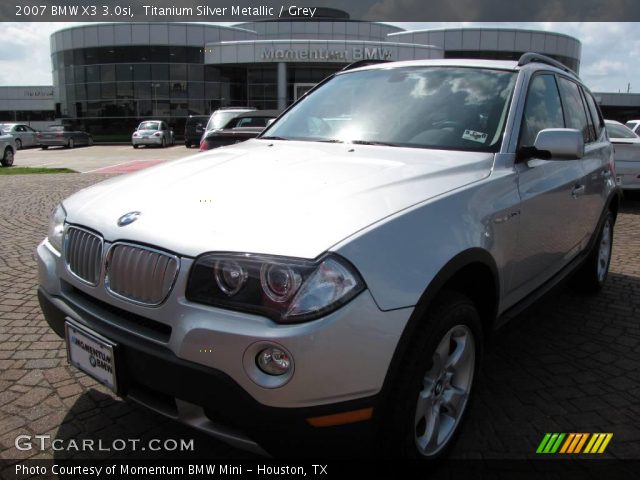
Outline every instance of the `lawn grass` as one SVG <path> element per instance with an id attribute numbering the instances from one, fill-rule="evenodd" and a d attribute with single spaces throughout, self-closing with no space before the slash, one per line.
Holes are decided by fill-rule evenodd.
<path id="1" fill-rule="evenodd" d="M 64 168 L 55 168 L 33 167 L 0 167 L 0 175 L 8 175 L 31 174 L 46 174 L 69 173 L 78 173 L 75 171 L 70 169 Z"/>

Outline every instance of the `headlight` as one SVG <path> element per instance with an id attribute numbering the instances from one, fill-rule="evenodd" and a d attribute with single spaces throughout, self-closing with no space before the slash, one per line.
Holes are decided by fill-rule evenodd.
<path id="1" fill-rule="evenodd" d="M 48 230 L 48 241 L 58 252 L 62 252 L 62 243 L 64 224 L 66 217 L 66 212 L 60 203 L 54 210 L 50 218 Z"/>
<path id="2" fill-rule="evenodd" d="M 330 313 L 356 296 L 365 288 L 364 283 L 354 268 L 343 259 L 331 253 L 315 261 L 244 254 L 205 254 L 197 259 L 191 271 L 187 287 L 186 298 L 191 301 L 229 309 L 258 313 L 267 316 L 280 323 L 294 323 L 311 320 Z"/>

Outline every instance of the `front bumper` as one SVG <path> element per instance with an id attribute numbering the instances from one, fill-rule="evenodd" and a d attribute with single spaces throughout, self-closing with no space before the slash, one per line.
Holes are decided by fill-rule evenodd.
<path id="1" fill-rule="evenodd" d="M 98 319 L 87 312 L 69 305 L 59 298 L 53 297 L 41 288 L 38 292 L 39 301 L 47 322 L 59 336 L 64 337 L 64 323 L 67 318 L 71 318 L 109 338 L 118 344 L 117 357 L 118 394 L 168 417 L 196 428 L 239 448 L 259 454 L 267 453 L 260 445 L 266 446 L 271 453 L 280 453 L 294 450 L 298 438 L 305 438 L 307 447 L 320 448 L 328 443 L 336 447 L 336 453 L 356 440 L 370 438 L 373 428 L 371 421 L 326 428 L 314 428 L 307 422 L 307 418 L 370 407 L 377 403 L 377 396 L 322 407 L 293 409 L 268 407 L 257 402 L 224 372 L 182 360 L 168 350 L 116 329 L 107 327 Z"/>
<path id="2" fill-rule="evenodd" d="M 616 182 L 619 187 L 624 190 L 633 190 L 640 189 L 640 161 L 616 161 Z"/>
<path id="3" fill-rule="evenodd" d="M 64 335 L 64 322 L 67 317 L 119 344 L 116 358 L 119 394 L 137 401 L 161 413 L 201 429 L 239 447 L 256 450 L 255 442 L 277 449 L 285 445 L 274 445 L 273 437 L 290 439 L 286 432 L 313 436 L 321 445 L 336 435 L 345 439 L 355 432 L 361 438 L 369 437 L 372 421 L 322 428 L 311 427 L 308 418 L 373 407 L 375 412 L 379 394 L 398 341 L 413 308 L 381 313 L 367 290 L 342 308 L 327 317 L 306 324 L 283 326 L 265 318 L 189 303 L 183 294 L 192 261 L 182 257 L 180 271 L 172 294 L 162 306 L 153 308 L 137 306 L 109 295 L 101 282 L 95 288 L 79 283 L 66 269 L 62 261 L 45 240 L 37 247 L 40 285 L 39 298 L 46 320 L 59 335 Z M 275 388 L 263 387 L 250 378 L 245 357 L 257 343 L 265 341 L 283 346 L 293 355 L 295 372 L 286 384 Z"/>

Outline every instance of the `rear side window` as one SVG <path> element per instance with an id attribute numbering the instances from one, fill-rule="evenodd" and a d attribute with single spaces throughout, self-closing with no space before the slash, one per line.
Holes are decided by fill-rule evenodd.
<path id="1" fill-rule="evenodd" d="M 599 138 L 603 128 L 604 128 L 604 121 L 602 117 L 601 113 L 593 97 L 589 92 L 584 89 L 582 89 L 585 98 L 587 103 L 588 109 L 591 114 L 596 133 L 596 138 Z"/>
<path id="2" fill-rule="evenodd" d="M 531 82 L 528 91 L 523 122 L 520 141 L 520 147 L 527 147 L 533 146 L 538 132 L 544 129 L 551 128 L 564 128 L 564 124 L 562 106 L 558 90 L 554 76 L 549 74 L 541 74 L 535 76 Z"/>
<path id="3" fill-rule="evenodd" d="M 593 131 L 589 124 L 590 123 L 587 119 L 585 108 L 581 96 L 578 85 L 575 83 L 560 76 L 558 83 L 562 98 L 565 114 L 565 122 L 567 128 L 573 128 L 582 132 L 585 144 L 595 140 Z"/>
<path id="4" fill-rule="evenodd" d="M 606 128 L 610 138 L 638 138 L 638 136 L 632 131 L 626 127 L 620 124 L 614 123 L 607 123 Z"/>
<path id="5" fill-rule="evenodd" d="M 634 132 L 638 124 L 638 122 L 631 122 L 631 121 L 626 123 L 626 126 L 632 130 L 634 130 Z"/>

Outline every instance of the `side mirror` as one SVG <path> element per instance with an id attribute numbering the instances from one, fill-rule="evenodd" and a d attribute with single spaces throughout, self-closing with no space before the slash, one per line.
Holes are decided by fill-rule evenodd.
<path id="1" fill-rule="evenodd" d="M 584 139 L 582 133 L 576 129 L 554 128 L 552 129 L 545 129 L 539 132 L 534 143 L 534 149 L 538 152 L 543 154 L 545 159 L 562 160 L 572 160 L 581 159 L 584 155 Z"/>
<path id="2" fill-rule="evenodd" d="M 270 126 L 276 119 L 274 118 L 272 118 L 268 120 L 266 126 Z"/>

